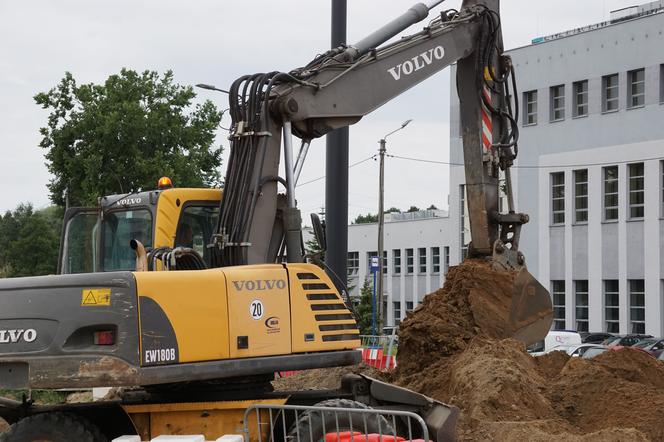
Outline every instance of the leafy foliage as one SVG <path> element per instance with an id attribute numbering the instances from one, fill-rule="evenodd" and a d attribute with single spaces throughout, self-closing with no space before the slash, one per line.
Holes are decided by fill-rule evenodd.
<path id="1" fill-rule="evenodd" d="M 35 212 L 31 204 L 21 204 L 13 211 L 8 211 L 4 216 L 0 216 L 0 277 L 16 277 L 54 274 L 57 269 L 57 260 L 62 217 L 62 212 L 57 206 Z"/>
<path id="2" fill-rule="evenodd" d="M 358 326 L 360 329 L 360 333 L 364 335 L 369 335 L 373 334 L 372 326 L 373 308 L 373 285 L 369 278 L 366 278 L 360 290 L 360 297 L 359 302 L 355 309 L 358 318 Z M 377 332 L 382 331 L 382 321 L 377 316 Z"/>
<path id="3" fill-rule="evenodd" d="M 49 91 L 37 94 L 34 98 L 37 104 L 50 111 L 46 127 L 39 129 L 42 136 L 40 146 L 46 150 L 47 167 L 54 177 L 48 185 L 52 202 L 64 207 L 67 194 L 71 205 L 94 205 L 98 196 L 154 188 L 159 176 L 170 176 L 178 187 L 206 187 L 218 185 L 220 180 L 221 147 L 213 146 L 221 114 L 213 103 L 208 101 L 198 105 L 189 113 L 194 93 L 193 89 L 173 83 L 173 73 L 169 70 L 161 77 L 154 70 L 140 73 L 123 68 L 120 73 L 109 77 L 104 84 L 91 84 L 78 85 L 71 73 L 67 72 L 59 84 Z"/>

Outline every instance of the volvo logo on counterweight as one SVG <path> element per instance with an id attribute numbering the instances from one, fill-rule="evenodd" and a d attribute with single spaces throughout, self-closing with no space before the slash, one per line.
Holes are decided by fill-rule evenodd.
<path id="1" fill-rule="evenodd" d="M 28 343 L 34 342 L 37 338 L 37 333 L 35 329 L 7 329 L 5 330 L 0 330 L 0 344 L 4 344 L 17 343 L 21 341 Z"/>
<path id="2" fill-rule="evenodd" d="M 427 66 L 432 64 L 434 60 L 439 60 L 443 59 L 445 52 L 443 47 L 439 45 L 424 52 L 392 68 L 388 69 L 388 71 L 396 81 L 401 80 L 402 74 L 407 76 Z"/>
<path id="3" fill-rule="evenodd" d="M 238 291 L 260 291 L 276 289 L 285 289 L 287 284 L 285 280 L 279 280 L 273 279 L 271 280 L 249 280 L 233 281 L 234 288 Z"/>

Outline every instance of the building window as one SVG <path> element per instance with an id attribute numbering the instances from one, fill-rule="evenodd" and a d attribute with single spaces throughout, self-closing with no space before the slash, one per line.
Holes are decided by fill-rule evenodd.
<path id="1" fill-rule="evenodd" d="M 582 117 L 588 115 L 588 80 L 584 80 L 573 83 L 573 89 L 574 93 L 573 102 L 573 117 Z"/>
<path id="2" fill-rule="evenodd" d="M 553 325 L 554 330 L 565 330 L 565 280 L 554 280 L 552 283 L 552 298 L 554 318 Z"/>
<path id="3" fill-rule="evenodd" d="M 406 249 L 407 269 L 406 273 L 409 274 L 413 274 L 414 270 L 414 250 L 412 249 Z"/>
<path id="4" fill-rule="evenodd" d="M 575 287 L 575 304 L 576 326 L 576 330 L 580 332 L 585 332 L 589 331 L 588 324 L 588 280 L 578 280 L 574 281 Z"/>
<path id="5" fill-rule="evenodd" d="M 440 248 L 438 247 L 432 247 L 431 249 L 432 261 L 432 273 L 437 274 L 441 273 L 440 272 Z"/>
<path id="6" fill-rule="evenodd" d="M 640 219 L 644 217 L 644 163 L 628 164 L 629 190 L 629 213 L 630 219 Z"/>
<path id="7" fill-rule="evenodd" d="M 604 76 L 602 79 L 602 112 L 611 112 L 619 110 L 619 74 L 614 74 L 612 75 Z"/>
<path id="8" fill-rule="evenodd" d="M 644 280 L 629 280 L 630 300 L 630 325 L 631 333 L 645 334 L 645 285 Z"/>
<path id="9" fill-rule="evenodd" d="M 645 69 L 642 68 L 628 72 L 629 89 L 628 90 L 628 108 L 640 107 L 645 104 Z"/>
<path id="10" fill-rule="evenodd" d="M 406 312 L 411 312 L 413 309 L 413 302 L 411 301 L 407 301 L 406 304 Z"/>
<path id="11" fill-rule="evenodd" d="M 604 287 L 605 311 L 605 330 L 609 333 L 619 333 L 619 280 L 604 280 Z"/>
<path id="12" fill-rule="evenodd" d="M 575 223 L 584 223 L 588 221 L 588 170 L 586 169 L 574 171 L 575 207 Z"/>
<path id="13" fill-rule="evenodd" d="M 418 248 L 418 273 L 423 274 L 427 273 L 427 263 L 426 248 Z"/>
<path id="14" fill-rule="evenodd" d="M 351 276 L 357 275 L 359 270 L 359 252 L 348 252 L 348 260 L 347 267 L 348 275 Z"/>
<path id="15" fill-rule="evenodd" d="M 533 125 L 537 124 L 537 116 L 538 112 L 537 99 L 537 91 L 533 90 L 524 93 L 524 100 L 526 111 L 524 114 L 523 126 Z"/>
<path id="16" fill-rule="evenodd" d="M 447 275 L 449 271 L 450 263 L 450 247 L 446 245 L 443 249 L 444 256 L 443 257 L 443 269 L 444 275 Z"/>
<path id="17" fill-rule="evenodd" d="M 470 222 L 468 214 L 468 209 L 465 190 L 465 185 L 460 185 L 460 200 L 461 230 L 460 234 L 461 252 L 461 258 L 462 262 L 467 256 L 468 252 L 468 247 L 471 240 L 470 229 Z"/>
<path id="18" fill-rule="evenodd" d="M 661 216 L 664 217 L 664 161 L 660 161 L 661 176 L 661 180 L 660 184 L 661 192 L 661 200 L 660 198 L 662 208 L 661 211 Z"/>
<path id="19" fill-rule="evenodd" d="M 604 217 L 605 221 L 612 221 L 618 219 L 619 209 L 618 202 L 619 204 L 618 187 L 618 166 L 603 167 L 604 207 Z"/>
<path id="20" fill-rule="evenodd" d="M 551 173 L 552 199 L 552 222 L 554 225 L 559 224 L 564 224 L 565 220 L 565 195 L 564 172 Z"/>
<path id="21" fill-rule="evenodd" d="M 394 318 L 394 325 L 399 325 L 401 321 L 401 302 L 399 301 L 395 301 L 393 302 L 393 306 L 394 312 L 393 310 Z"/>
<path id="22" fill-rule="evenodd" d="M 399 249 L 393 249 L 393 274 L 398 276 L 401 272 L 401 250 Z"/>
<path id="23" fill-rule="evenodd" d="M 550 121 L 552 122 L 561 121 L 565 119 L 565 85 L 558 85 L 550 88 Z"/>
<path id="24" fill-rule="evenodd" d="M 660 67 L 660 95 L 660 103 L 664 104 L 664 64 L 661 64 Z"/>

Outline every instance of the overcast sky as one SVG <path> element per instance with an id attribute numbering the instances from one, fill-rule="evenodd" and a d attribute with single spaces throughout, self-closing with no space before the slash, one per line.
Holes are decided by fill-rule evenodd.
<path id="1" fill-rule="evenodd" d="M 305 64 L 330 45 L 330 0 L 234 1 L 226 0 L 113 0 L 0 0 L 0 202 L 0 211 L 12 209 L 20 202 L 31 202 L 37 207 L 47 206 L 49 202 L 46 184 L 50 178 L 45 166 L 38 129 L 46 123 L 47 113 L 34 104 L 33 96 L 56 85 L 67 71 L 71 71 L 79 83 L 101 82 L 124 67 L 139 70 L 174 71 L 176 81 L 182 84 L 211 83 L 225 89 L 237 77 L 250 73 L 292 69 Z M 350 127 L 350 163 L 356 162 L 375 154 L 380 138 L 409 118 L 415 119 L 410 126 L 388 140 L 388 153 L 446 161 L 449 154 L 449 113 L 450 77 L 447 69 Z M 528 45 L 532 38 L 606 20 L 610 11 L 640 2 L 627 0 L 504 0 L 502 8 L 503 30 L 506 48 Z M 441 208 L 447 207 L 448 171 L 445 166 L 388 159 L 386 163 L 386 207 L 408 208 L 412 204 L 422 207 L 434 204 Z M 348 42 L 357 41 L 410 7 L 416 0 L 350 0 L 348 7 Z M 378 162 L 369 161 L 350 169 L 349 215 L 351 219 L 359 213 L 377 212 Z M 297 197 L 305 219 L 307 212 L 319 210 L 324 204 L 324 179 L 298 188 Z M 324 175 L 325 141 L 321 139 L 314 142 L 300 180 L 301 184 Z M 220 107 L 227 108 L 226 95 L 199 90 L 199 98 L 214 100 Z M 436 9 L 459 8 L 461 0 L 448 0 Z M 225 135 L 221 130 L 217 142 L 227 147 Z M 417 31 L 423 25 L 416 25 L 409 32 Z"/>

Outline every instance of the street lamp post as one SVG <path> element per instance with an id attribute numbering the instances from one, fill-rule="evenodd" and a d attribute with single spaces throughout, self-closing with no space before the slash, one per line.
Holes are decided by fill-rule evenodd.
<path id="1" fill-rule="evenodd" d="M 379 196 L 378 219 L 378 261 L 379 261 L 377 282 L 378 304 L 377 308 L 379 321 L 383 319 L 383 282 L 384 262 L 383 258 L 384 252 L 384 169 L 384 159 L 386 152 L 386 141 L 387 137 L 404 128 L 413 120 L 408 118 L 400 127 L 384 136 L 379 142 L 380 147 L 379 150 L 380 161 L 379 172 Z"/>

